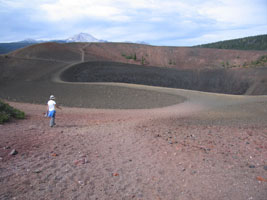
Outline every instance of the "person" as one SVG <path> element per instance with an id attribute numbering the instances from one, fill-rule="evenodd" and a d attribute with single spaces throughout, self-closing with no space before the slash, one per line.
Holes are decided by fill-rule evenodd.
<path id="1" fill-rule="evenodd" d="M 60 109 L 62 109 L 56 104 L 55 100 L 55 96 L 53 94 L 52 96 L 51 94 L 50 99 L 47 103 L 48 107 L 47 105 L 47 115 L 50 119 L 50 127 L 52 127 L 56 125 L 55 120 L 56 113 L 56 109 L 55 109 L 56 107 Z"/>

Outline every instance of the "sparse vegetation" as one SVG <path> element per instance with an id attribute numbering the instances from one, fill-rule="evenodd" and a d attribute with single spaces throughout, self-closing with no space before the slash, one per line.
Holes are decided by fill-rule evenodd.
<path id="1" fill-rule="evenodd" d="M 169 61 L 169 65 L 176 65 L 176 62 L 171 59 Z"/>
<path id="2" fill-rule="evenodd" d="M 136 53 L 128 55 L 127 55 L 123 53 L 121 55 L 127 59 L 131 59 L 136 60 L 137 59 L 136 54 Z"/>
<path id="3" fill-rule="evenodd" d="M 147 59 L 143 56 L 142 56 L 141 60 L 138 60 L 136 54 L 136 53 L 128 55 L 127 55 L 123 53 L 121 55 L 127 59 L 132 59 L 136 61 L 141 61 L 142 66 L 143 65 L 149 63 L 145 60 Z"/>
<path id="4" fill-rule="evenodd" d="M 141 64 L 144 65 L 145 63 L 145 58 L 142 56 Z"/>
<path id="5" fill-rule="evenodd" d="M 260 56 L 257 60 L 253 61 L 250 62 L 252 63 L 246 63 L 246 61 L 243 65 L 243 67 L 256 67 L 267 66 L 267 55 L 263 55 L 265 56 Z"/>
<path id="6" fill-rule="evenodd" d="M 12 117 L 18 119 L 24 119 L 25 117 L 25 113 L 17 109 L 12 107 L 8 104 L 3 102 L 3 101 L 0 100 L 0 124 L 3 124 L 4 122 L 8 122 Z"/>
<path id="7" fill-rule="evenodd" d="M 223 60 L 221 63 L 222 67 L 227 68 L 231 68 L 232 67 L 229 62 L 229 61 L 224 62 Z"/>
<path id="8" fill-rule="evenodd" d="M 244 62 L 242 66 L 243 68 L 254 67 L 262 67 L 267 66 L 267 55 L 263 55 L 265 56 L 261 56 L 256 60 L 249 62 L 251 63 Z M 230 64 L 229 61 L 224 62 L 223 60 L 221 63 L 221 64 L 223 68 L 230 68 L 241 67 L 241 65 L 238 65 Z"/>

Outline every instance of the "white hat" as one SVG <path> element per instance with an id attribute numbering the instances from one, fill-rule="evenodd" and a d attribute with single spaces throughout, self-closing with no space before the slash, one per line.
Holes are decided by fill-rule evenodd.
<path id="1" fill-rule="evenodd" d="M 51 95 L 50 98 L 51 100 L 55 99 L 54 95 Z"/>

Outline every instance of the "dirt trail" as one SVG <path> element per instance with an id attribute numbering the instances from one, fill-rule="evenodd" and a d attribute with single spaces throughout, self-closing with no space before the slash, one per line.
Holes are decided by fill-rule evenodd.
<path id="1" fill-rule="evenodd" d="M 217 199 L 221 200 L 232 199 L 240 200 L 249 199 L 264 200 L 267 194 L 266 172 L 267 145 L 266 141 L 267 133 L 267 127 L 262 123 L 267 117 L 267 110 L 263 110 L 262 106 L 266 104 L 266 96 L 261 99 L 198 93 L 200 92 L 187 92 L 182 90 L 178 92 L 188 97 L 188 101 L 180 104 L 163 108 L 138 110 L 114 110 L 67 108 L 58 111 L 55 128 L 48 128 L 48 120 L 42 116 L 46 106 L 16 103 L 10 104 L 25 111 L 28 116 L 26 120 L 12 122 L 1 126 L 0 137 L 0 155 L 1 159 L 0 176 L 0 199 L 152 199 L 179 199 L 183 200 L 200 199 L 207 200 Z M 19 153 L 14 156 L 7 155 L 14 147 Z M 232 115 L 239 112 L 240 116 Z"/>
<path id="2" fill-rule="evenodd" d="M 89 43 L 85 45 L 80 49 L 82 57 L 81 55 L 81 62 L 84 62 L 85 60 L 85 49 L 91 45 L 91 43 Z"/>

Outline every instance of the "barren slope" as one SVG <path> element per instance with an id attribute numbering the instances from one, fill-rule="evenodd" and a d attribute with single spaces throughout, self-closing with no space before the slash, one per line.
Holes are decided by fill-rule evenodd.
<path id="1" fill-rule="evenodd" d="M 137 44 L 117 43 L 93 43 L 85 48 L 85 57 L 87 61 L 90 61 L 90 57 L 87 58 L 87 55 L 101 55 L 102 59 L 111 61 L 127 63 L 138 64 L 142 64 L 142 57 L 143 59 L 143 64 L 150 66 L 168 67 L 172 68 L 185 69 L 192 69 L 215 68 L 222 68 L 222 63 L 229 63 L 229 65 L 242 66 L 245 62 L 249 63 L 263 55 L 267 55 L 267 53 L 263 51 L 244 51 L 232 50 L 210 49 L 201 48 L 181 47 L 163 47 L 144 45 Z M 134 57 L 136 53 L 136 60 L 132 59 L 127 59 L 126 56 L 130 56 Z"/>
<path id="2" fill-rule="evenodd" d="M 267 68 L 245 69 L 241 68 L 239 69 L 205 69 L 199 70 L 193 69 L 189 70 L 181 69 L 176 69 L 160 67 L 146 67 L 138 65 L 110 62 L 85 62 L 73 66 L 64 71 L 61 75 L 61 77 L 64 81 L 77 82 L 107 82 L 130 83 L 155 86 L 178 88 L 202 91 L 219 93 L 234 94 L 251 94 L 256 95 L 267 94 Z"/>
<path id="3" fill-rule="evenodd" d="M 164 47 L 123 43 L 70 43 L 66 44 L 50 43 L 43 43 L 23 48 L 9 54 L 11 56 L 29 58 L 41 58 L 58 60 L 63 61 L 77 61 L 81 59 L 80 55 L 83 50 L 85 54 L 84 57 L 85 61 L 110 61 L 142 65 L 174 68 L 183 69 L 192 69 L 215 68 L 221 68 L 225 65 L 234 66 L 241 66 L 245 63 L 249 63 L 258 59 L 260 56 L 267 55 L 266 51 L 252 51 L 230 50 L 213 49 L 203 48 L 179 47 Z M 136 60 L 133 59 L 136 54 Z M 132 59 L 128 58 L 132 55 Z"/>
<path id="4" fill-rule="evenodd" d="M 121 82 L 132 83 L 197 90 L 233 94 L 245 94 L 254 95 L 267 94 L 266 83 L 267 85 L 266 63 L 260 63 L 259 67 L 243 67 L 243 65 L 255 61 L 267 53 L 263 51 L 243 51 L 177 47 L 158 47 L 146 45 L 119 43 L 75 43 L 67 44 L 45 43 L 35 45 L 21 49 L 9 54 L 6 60 L 2 57 L 5 67 L 13 64 L 12 58 L 36 59 L 40 61 L 52 61 L 65 62 L 68 69 L 67 63 L 72 64 L 72 68 L 63 76 L 65 81 L 102 82 Z M 94 74 L 96 66 L 98 71 L 102 70 L 101 74 Z M 146 68 L 141 67 L 136 72 L 137 64 Z M 22 62 L 21 70 L 26 67 Z M 60 72 L 64 71 L 61 66 Z M 131 66 L 126 64 L 136 64 Z M 18 73 L 14 70 L 14 74 Z M 34 75 L 31 79 L 35 79 Z M 32 61 L 36 63 L 39 61 Z M 119 64 L 112 64 L 115 62 Z M 118 63 L 125 63 L 124 65 Z M 160 74 L 156 75 L 158 71 Z M 87 62 L 83 64 L 80 63 Z"/>
<path id="5" fill-rule="evenodd" d="M 73 62 L 81 60 L 80 44 L 74 45 L 76 44 L 69 44 L 49 43 L 40 43 L 42 44 L 37 44 L 17 50 L 8 54 L 9 56 L 23 58 L 41 59 L 45 59 L 53 61 L 57 60 L 58 61 Z"/>

